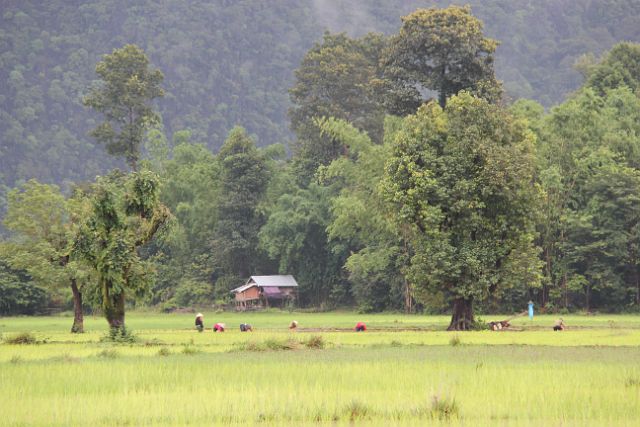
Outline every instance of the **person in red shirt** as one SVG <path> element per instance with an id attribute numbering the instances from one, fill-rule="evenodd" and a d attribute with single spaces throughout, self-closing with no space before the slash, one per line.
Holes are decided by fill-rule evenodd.
<path id="1" fill-rule="evenodd" d="M 224 332 L 225 328 L 225 324 L 223 323 L 216 323 L 213 327 L 213 331 L 216 332 Z"/>
<path id="2" fill-rule="evenodd" d="M 362 331 L 366 331 L 366 326 L 364 322 L 359 322 L 356 324 L 355 331 L 359 332 Z"/>

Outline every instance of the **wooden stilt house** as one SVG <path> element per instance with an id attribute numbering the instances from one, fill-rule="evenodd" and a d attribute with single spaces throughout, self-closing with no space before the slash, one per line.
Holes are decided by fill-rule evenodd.
<path id="1" fill-rule="evenodd" d="M 270 307 L 284 307 L 295 302 L 297 295 L 298 285 L 292 275 L 274 275 L 270 276 L 251 276 L 244 285 L 230 291 L 235 295 L 235 306 L 238 311 L 252 310 Z"/>

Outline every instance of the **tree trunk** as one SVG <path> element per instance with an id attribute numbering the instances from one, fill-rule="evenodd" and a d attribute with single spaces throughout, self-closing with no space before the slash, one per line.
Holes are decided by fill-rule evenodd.
<path id="1" fill-rule="evenodd" d="M 568 309 L 568 287 L 567 274 L 566 271 L 563 275 L 562 283 L 564 292 L 564 308 L 567 309 Z"/>
<path id="2" fill-rule="evenodd" d="M 454 300 L 453 311 L 451 322 L 447 330 L 451 331 L 454 330 L 471 330 L 474 320 L 472 305 L 473 300 L 471 299 L 458 298 Z"/>
<path id="3" fill-rule="evenodd" d="M 125 294 L 123 290 L 121 293 L 112 297 L 110 296 L 106 302 L 105 307 L 105 316 L 112 330 L 116 330 L 124 334 L 125 332 Z"/>
<path id="4" fill-rule="evenodd" d="M 82 295 L 78 288 L 76 279 L 71 279 L 71 287 L 73 296 L 74 312 L 74 320 L 73 325 L 71 329 L 71 333 L 84 333 L 83 322 Z"/>
<path id="5" fill-rule="evenodd" d="M 586 297 L 585 303 L 586 305 L 586 312 L 589 313 L 590 309 L 590 284 L 587 284 L 586 289 L 585 297 Z"/>
<path id="6" fill-rule="evenodd" d="M 636 305 L 640 305 L 640 277 L 636 268 L 634 272 L 636 288 Z"/>
<path id="7" fill-rule="evenodd" d="M 405 302 L 404 300 L 405 306 L 405 313 L 409 314 L 413 312 L 413 299 L 411 289 L 411 287 L 408 280 L 407 281 L 405 277 L 404 282 L 405 287 L 404 292 Z"/>

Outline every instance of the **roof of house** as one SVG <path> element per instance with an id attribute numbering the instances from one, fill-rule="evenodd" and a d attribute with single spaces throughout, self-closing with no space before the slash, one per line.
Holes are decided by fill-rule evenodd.
<path id="1" fill-rule="evenodd" d="M 281 288 L 292 287 L 299 287 L 292 275 L 271 275 L 269 276 L 252 276 L 248 279 L 246 284 L 230 291 L 233 293 L 239 293 L 244 291 L 254 286 L 267 287 L 277 287 Z"/>

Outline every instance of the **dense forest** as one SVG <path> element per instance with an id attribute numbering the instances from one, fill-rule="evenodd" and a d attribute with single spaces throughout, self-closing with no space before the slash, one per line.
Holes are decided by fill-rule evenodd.
<path id="1" fill-rule="evenodd" d="M 194 140 L 217 152 L 229 131 L 236 125 L 242 125 L 260 146 L 291 141 L 287 111 L 291 107 L 287 91 L 294 83 L 294 73 L 305 53 L 328 30 L 359 37 L 369 32 L 394 33 L 400 28 L 400 17 L 420 7 L 444 7 L 453 1 L 380 0 L 366 1 L 319 0 L 258 2 L 247 0 L 223 1 L 143 1 L 106 0 L 33 2 L 8 0 L 2 2 L 0 26 L 0 210 L 7 189 L 32 178 L 60 185 L 67 191 L 72 182 L 90 179 L 120 164 L 104 156 L 86 135 L 95 123 L 95 116 L 81 105 L 81 98 L 96 79 L 94 66 L 101 56 L 129 42 L 141 46 L 155 65 L 164 72 L 166 96 L 158 106 L 167 136 L 188 128 Z M 532 98 L 548 108 L 579 87 L 582 77 L 573 64 L 592 61 L 619 41 L 640 41 L 640 7 L 635 0 L 588 0 L 577 2 L 553 0 L 505 1 L 462 1 L 456 3 L 471 4 L 473 13 L 484 21 L 486 35 L 501 42 L 496 51 L 496 72 L 510 99 Z"/>
<path id="2" fill-rule="evenodd" d="M 640 308 L 640 67 L 640 6 L 634 1 L 465 2 L 471 7 L 445 7 L 453 2 L 313 1 L 134 2 L 102 1 L 88 2 L 9 2 L 2 10 L 0 33 L 0 187 L 4 242 L 0 246 L 0 313 L 36 313 L 48 309 L 102 307 L 111 325 L 118 325 L 126 303 L 156 305 L 168 310 L 183 306 L 226 305 L 231 290 L 252 274 L 293 274 L 300 284 L 299 305 L 319 310 L 352 305 L 363 311 L 453 311 L 451 329 L 471 328 L 475 312 L 520 310 L 530 298 L 545 310 L 630 311 Z"/>

